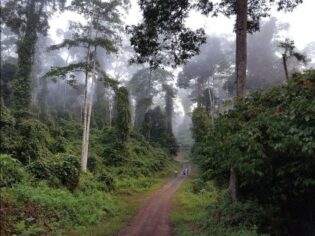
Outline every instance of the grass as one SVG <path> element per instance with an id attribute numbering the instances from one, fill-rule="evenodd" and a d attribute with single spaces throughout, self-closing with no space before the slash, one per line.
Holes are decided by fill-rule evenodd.
<path id="1" fill-rule="evenodd" d="M 185 236 L 203 236 L 208 235 L 204 223 L 208 216 L 207 207 L 213 202 L 214 202 L 217 196 L 217 193 L 211 182 L 206 185 L 204 189 L 198 189 L 198 170 L 194 165 L 192 168 L 192 173 L 188 179 L 183 183 L 177 192 L 173 200 L 173 207 L 171 217 L 171 223 L 176 235 Z"/>
<path id="2" fill-rule="evenodd" d="M 230 205 L 224 206 L 221 197 L 227 192 L 217 189 L 211 181 L 207 182 L 203 182 L 198 177 L 199 175 L 197 167 L 193 165 L 193 170 L 191 176 L 183 183 L 173 199 L 173 208 L 171 216 L 171 223 L 176 236 L 254 236 L 261 235 L 256 232 L 256 226 L 248 227 L 243 226 L 233 227 L 225 224 L 220 221 L 225 219 L 218 217 L 218 209 L 223 211 L 219 214 L 226 212 L 221 217 L 233 217 L 233 215 L 227 214 Z"/>

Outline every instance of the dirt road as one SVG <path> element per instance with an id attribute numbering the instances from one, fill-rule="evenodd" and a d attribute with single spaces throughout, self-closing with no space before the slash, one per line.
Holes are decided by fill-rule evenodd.
<path id="1" fill-rule="evenodd" d="M 173 179 L 169 182 L 150 198 L 128 226 L 123 232 L 118 235 L 123 236 L 171 236 L 172 234 L 170 223 L 170 215 L 172 203 L 172 199 L 176 191 L 181 184 L 187 176 L 180 172 L 177 177 Z M 188 168 L 190 174 L 190 165 L 187 163 L 183 163 L 183 169 Z"/>

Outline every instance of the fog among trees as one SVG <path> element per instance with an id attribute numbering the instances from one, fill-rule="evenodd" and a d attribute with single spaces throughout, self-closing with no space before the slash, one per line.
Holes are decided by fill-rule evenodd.
<path id="1" fill-rule="evenodd" d="M 150 193 L 170 179 L 170 183 L 174 206 L 171 218 L 164 221 L 179 235 L 215 235 L 294 235 L 314 236 L 315 186 L 315 122 L 315 40 L 302 46 L 290 29 L 295 23 L 280 20 L 280 14 L 298 11 L 308 1 L 296 0 L 217 0 L 177 1 L 153 0 L 126 1 L 118 0 L 2 0 L 1 5 L 1 145 L 0 149 L 1 235 L 72 235 L 84 228 L 83 234 L 115 235 L 119 233 Z M 214 20 L 230 18 L 235 29 L 228 34 L 221 31 L 210 33 L 208 29 Z M 226 25 L 213 25 L 213 29 L 231 27 Z M 165 205 L 171 209 L 170 196 Z"/>

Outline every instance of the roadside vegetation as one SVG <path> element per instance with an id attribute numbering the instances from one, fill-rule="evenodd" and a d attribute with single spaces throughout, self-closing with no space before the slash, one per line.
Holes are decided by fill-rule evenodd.
<path id="1" fill-rule="evenodd" d="M 16 117 L 12 114 L 12 110 L 1 103 L 1 146 L 0 163 L 1 173 L 0 180 L 1 200 L 1 235 L 24 234 L 30 235 L 51 234 L 64 234 L 70 230 L 83 229 L 105 221 L 112 222 L 108 219 L 115 219 L 114 225 L 110 225 L 106 230 L 110 236 L 119 230 L 126 221 L 130 219 L 142 202 L 135 203 L 129 208 L 127 202 L 134 200 L 134 194 L 141 193 L 151 190 L 162 184 L 162 180 L 174 173 L 179 167 L 170 153 L 176 150 L 176 146 L 169 147 L 158 141 L 170 131 L 166 129 L 164 114 L 160 112 L 160 119 L 152 123 L 154 127 L 160 127 L 149 138 L 145 138 L 140 132 L 132 128 L 131 124 L 128 94 L 125 88 L 120 88 L 116 95 L 115 109 L 117 113 L 112 127 L 92 128 L 90 132 L 90 149 L 86 172 L 82 170 L 80 163 L 80 152 L 82 129 L 82 124 L 74 119 L 64 119 L 50 115 L 45 123 L 40 121 L 32 110 L 27 117 Z M 152 126 L 146 125 L 146 132 L 151 133 Z"/>
<path id="2" fill-rule="evenodd" d="M 315 71 L 311 70 L 300 74 L 295 74 L 288 84 L 264 91 L 255 93 L 246 98 L 237 100 L 234 109 L 216 118 L 214 124 L 203 107 L 197 108 L 193 114 L 193 133 L 195 144 L 192 150 L 192 158 L 199 164 L 201 177 L 199 186 L 205 190 L 189 193 L 201 200 L 210 180 L 219 191 L 215 203 L 209 202 L 202 207 L 207 210 L 207 214 L 204 218 L 206 233 L 213 235 L 232 235 L 227 229 L 238 229 L 245 232 L 237 235 L 265 235 L 314 235 L 314 222 L 313 213 L 315 209 L 315 171 L 314 160 L 315 140 L 315 122 Z M 237 181 L 237 200 L 233 202 L 228 191 L 230 169 L 232 165 L 235 170 Z M 185 196 L 190 196 L 188 191 Z"/>
<path id="3" fill-rule="evenodd" d="M 114 235 L 123 228 L 149 196 L 171 176 L 180 171 L 181 165 L 173 159 L 179 150 L 189 152 L 195 171 L 179 191 L 174 201 L 173 224 L 178 235 L 250 236 L 257 235 L 286 236 L 314 236 L 315 230 L 315 43 L 310 41 L 303 49 L 290 38 L 282 38 L 290 34 L 289 25 L 275 18 L 265 18 L 276 14 L 274 7 L 279 11 L 289 12 L 304 4 L 302 0 L 185 0 L 181 1 L 147 0 L 132 1 L 118 0 L 3 0 L 0 4 L 1 17 L 0 138 L 0 235 Z M 189 22 L 196 12 L 208 17 L 224 16 L 233 18 L 235 40 L 228 34 L 206 34 L 208 22 L 201 20 L 203 26 L 190 28 Z M 186 162 L 179 154 L 177 161 Z M 134 8 L 139 10 L 134 17 Z M 310 27 L 305 20 L 305 28 Z"/>
<path id="4" fill-rule="evenodd" d="M 120 230 L 135 213 L 149 194 L 162 185 L 169 176 L 173 176 L 174 170 L 181 168 L 163 149 L 151 146 L 141 135 L 132 134 L 127 144 L 127 155 L 122 157 L 122 162 L 113 164 L 103 156 L 104 149 L 113 144 L 102 141 L 107 135 L 108 129 L 101 132 L 95 130 L 90 140 L 95 140 L 93 147 L 95 156 L 90 159 L 88 172 L 81 174 L 78 157 L 73 154 L 52 154 L 48 157 L 40 158 L 25 164 L 18 160 L 6 154 L 0 154 L 1 180 L 1 235 L 24 234 L 30 235 L 47 234 L 63 234 L 68 231 L 82 230 L 87 227 L 92 228 L 98 223 L 105 222 L 108 227 L 102 228 L 102 235 L 109 235 Z M 68 144 L 67 148 L 71 149 L 79 140 L 71 140 L 74 144 Z M 116 155 L 121 154 L 121 150 L 116 150 Z"/>

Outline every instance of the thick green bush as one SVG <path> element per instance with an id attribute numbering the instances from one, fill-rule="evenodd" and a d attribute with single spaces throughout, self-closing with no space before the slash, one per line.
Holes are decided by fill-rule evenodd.
<path id="1" fill-rule="evenodd" d="M 0 188 L 3 187 L 11 187 L 13 184 L 21 182 L 27 175 L 21 163 L 17 160 L 8 155 L 4 154 L 0 154 Z"/>
<path id="2" fill-rule="evenodd" d="M 44 159 L 44 158 L 38 160 L 28 165 L 28 170 L 32 173 L 35 178 L 42 180 L 47 180 L 54 181 L 56 177 L 63 186 L 67 187 L 70 190 L 74 190 L 79 183 L 80 171 L 80 165 L 79 158 L 75 156 L 67 154 L 59 154 L 49 158 Z"/>
<path id="3" fill-rule="evenodd" d="M 62 184 L 68 188 L 68 189 L 73 190 L 75 189 L 79 182 L 80 172 L 80 165 L 79 158 L 75 156 L 66 154 L 61 154 L 57 156 L 56 160 L 53 165 L 54 174 L 58 177 Z"/>
<path id="4" fill-rule="evenodd" d="M 315 212 L 315 122 L 315 70 L 295 75 L 288 85 L 279 87 L 263 92 L 259 92 L 240 100 L 236 101 L 234 109 L 225 114 L 219 116 L 215 121 L 213 127 L 206 128 L 210 119 L 202 109 L 195 110 L 193 116 L 193 131 L 196 142 L 193 149 L 194 155 L 201 165 L 204 180 L 214 179 L 218 186 L 228 186 L 230 167 L 234 167 L 237 175 L 239 199 L 242 203 L 254 202 L 257 206 L 272 210 L 269 218 L 264 221 L 265 217 L 261 216 L 261 221 L 256 224 L 261 227 L 259 230 L 275 234 L 284 233 L 290 235 L 311 235 L 315 232 L 314 219 L 311 215 Z M 241 212 L 240 208 L 235 210 Z"/>
<path id="5" fill-rule="evenodd" d="M 41 157 L 46 157 L 52 154 L 49 149 L 50 144 L 53 140 L 50 135 L 48 127 L 42 123 L 38 120 L 31 118 L 26 119 L 22 119 L 17 122 L 16 127 L 19 136 L 21 140 L 20 140 L 15 152 L 16 157 L 22 162 L 26 164 Z"/>
<path id="6" fill-rule="evenodd" d="M 106 189 L 110 191 L 114 190 L 115 188 L 115 180 L 111 173 L 105 170 L 104 170 L 99 174 L 98 179 L 98 180 L 105 188 Z"/>
<path id="7" fill-rule="evenodd" d="M 14 195 L 13 195 L 15 199 L 10 199 L 13 201 L 23 202 L 25 206 L 26 204 L 34 204 L 40 207 L 39 211 L 43 211 L 43 214 L 51 220 L 57 221 L 55 224 L 59 225 L 59 227 L 63 224 L 70 226 L 87 226 L 100 221 L 106 214 L 114 214 L 117 209 L 115 202 L 109 194 L 96 190 L 87 193 L 79 191 L 72 193 L 64 189 L 57 189 L 51 188 L 44 184 L 35 187 L 27 185 L 19 185 L 12 190 Z"/>

